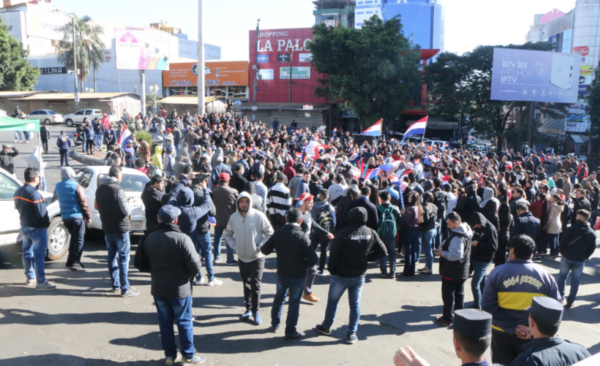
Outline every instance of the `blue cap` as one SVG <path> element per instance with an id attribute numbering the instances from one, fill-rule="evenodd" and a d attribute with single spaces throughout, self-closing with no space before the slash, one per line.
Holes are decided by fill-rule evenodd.
<path id="1" fill-rule="evenodd" d="M 525 309 L 527 311 L 537 318 L 551 324 L 556 324 L 560 322 L 562 318 L 563 310 L 563 305 L 558 301 L 552 298 L 543 296 L 533 297 L 531 306 Z"/>
<path id="2" fill-rule="evenodd" d="M 161 207 L 158 213 L 158 217 L 164 222 L 169 222 L 169 223 L 174 221 L 178 218 L 181 213 L 180 209 L 172 205 L 166 205 L 162 207 Z"/>

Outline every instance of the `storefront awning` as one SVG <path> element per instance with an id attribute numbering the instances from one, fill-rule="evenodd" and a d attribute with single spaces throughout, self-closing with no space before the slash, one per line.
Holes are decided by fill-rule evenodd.
<path id="1" fill-rule="evenodd" d="M 184 105 L 198 105 L 198 96 L 170 96 L 157 101 L 157 104 Z M 213 102 L 216 100 L 221 99 L 225 102 L 225 97 L 204 97 L 205 104 L 208 103 Z"/>
<path id="2" fill-rule="evenodd" d="M 583 143 L 587 142 L 589 139 L 589 137 L 588 136 L 578 135 L 570 135 L 570 136 L 574 143 L 580 144 Z"/>

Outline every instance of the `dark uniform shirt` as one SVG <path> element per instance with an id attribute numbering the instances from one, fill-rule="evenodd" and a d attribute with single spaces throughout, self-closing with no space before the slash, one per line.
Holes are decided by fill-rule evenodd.
<path id="1" fill-rule="evenodd" d="M 531 341 L 524 346 L 524 350 L 510 366 L 569 366 L 578 362 L 591 356 L 589 352 L 582 345 L 564 340 L 560 335 L 555 337 L 535 339 Z"/>
<path id="2" fill-rule="evenodd" d="M 488 361 L 484 359 L 483 361 L 477 362 L 468 363 L 461 365 L 464 366 L 492 366 L 492 364 L 488 362 Z"/>

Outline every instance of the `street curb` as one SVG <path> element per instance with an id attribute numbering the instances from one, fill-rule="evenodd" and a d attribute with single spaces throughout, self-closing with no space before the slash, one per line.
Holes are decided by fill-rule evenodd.
<path id="1" fill-rule="evenodd" d="M 69 156 L 72 159 L 86 165 L 97 165 L 101 166 L 104 165 L 104 160 L 83 155 L 76 151 L 78 149 L 74 149 L 70 151 Z"/>

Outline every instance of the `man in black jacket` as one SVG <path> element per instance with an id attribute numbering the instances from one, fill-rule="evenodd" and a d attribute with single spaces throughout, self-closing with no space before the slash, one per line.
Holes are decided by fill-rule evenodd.
<path id="1" fill-rule="evenodd" d="M 365 281 L 368 261 L 374 261 L 384 257 L 387 253 L 385 245 L 379 237 L 376 231 L 366 227 L 367 217 L 367 211 L 362 207 L 355 207 L 347 215 L 350 226 L 340 231 L 332 243 L 328 268 L 331 275 L 331 280 L 324 322 L 316 326 L 315 330 L 322 335 L 332 336 L 331 327 L 334 321 L 338 303 L 344 292 L 348 290 L 350 309 L 349 329 L 347 334 L 346 343 L 351 344 L 355 343 L 358 339 L 356 335 L 360 313 L 360 302 L 361 294 Z"/>
<path id="2" fill-rule="evenodd" d="M 558 284 L 559 290 L 563 299 L 565 299 L 565 291 L 566 283 L 569 272 L 571 272 L 571 287 L 569 296 L 566 299 L 566 308 L 570 309 L 576 297 L 585 265 L 585 261 L 590 258 L 596 248 L 596 234 L 589 224 L 590 212 L 586 210 L 578 210 L 576 216 L 577 222 L 569 228 L 561 238 L 559 250 L 562 255 Z"/>
<path id="3" fill-rule="evenodd" d="M 486 219 L 482 213 L 474 213 L 472 220 L 474 224 L 475 233 L 471 242 L 471 263 L 474 269 L 471 285 L 474 299 L 474 308 L 481 309 L 481 298 L 487 277 L 487 270 L 495 257 L 495 253 L 498 247 L 498 234 L 496 229 L 493 224 Z"/>
<path id="4" fill-rule="evenodd" d="M 570 366 L 592 356 L 582 345 L 573 342 L 567 341 L 562 337 L 558 333 L 563 313 L 563 307 L 559 301 L 549 297 L 539 296 L 533 298 L 531 306 L 526 309 L 529 313 L 529 327 L 534 339 L 527 343 L 523 347 L 523 351 L 511 364 L 511 366 L 544 366 L 548 365 L 563 366 Z"/>
<path id="5" fill-rule="evenodd" d="M 36 285 L 36 290 L 55 290 L 56 286 L 46 282 L 44 262 L 48 243 L 47 229 L 50 224 L 49 218 L 43 198 L 35 188 L 40 182 L 40 175 L 38 169 L 34 168 L 27 168 L 24 173 L 25 184 L 16 190 L 14 194 L 15 207 L 19 213 L 20 219 L 20 231 L 22 239 L 22 259 L 27 279 L 25 284 L 28 286 Z"/>
<path id="6" fill-rule="evenodd" d="M 162 206 L 162 199 L 164 195 L 163 191 L 164 189 L 164 180 L 162 176 L 154 175 L 142 193 L 141 198 L 145 208 L 146 226 L 146 234 L 155 229 L 158 224 L 157 216 L 159 211 Z"/>
<path id="7" fill-rule="evenodd" d="M 244 173 L 245 171 L 244 166 L 240 163 L 236 163 L 233 169 L 235 171 L 234 172 L 231 177 L 230 184 L 229 182 L 230 187 L 236 190 L 241 193 L 243 191 L 245 186 L 248 182 L 248 180 L 244 177 Z"/>
<path id="8" fill-rule="evenodd" d="M 2 144 L 2 151 L 0 151 L 0 168 L 5 170 L 11 174 L 14 174 L 14 162 L 13 158 L 19 155 L 19 153 L 17 149 L 11 145 Z"/>
<path id="9" fill-rule="evenodd" d="M 277 289 L 271 312 L 271 331 L 276 332 L 280 325 L 280 319 L 286 295 L 289 289 L 289 296 L 288 313 L 286 322 L 285 339 L 296 339 L 302 336 L 296 329 L 298 321 L 301 296 L 303 292 L 306 270 L 317 263 L 318 257 L 307 236 L 300 226 L 303 214 L 298 208 L 291 208 L 286 215 L 287 224 L 281 229 L 276 231 L 261 248 L 261 252 L 267 256 L 275 250 L 277 255 Z"/>
<path id="10" fill-rule="evenodd" d="M 587 199 L 585 190 L 579 188 L 576 192 L 576 197 L 573 201 L 573 212 L 576 213 L 581 210 L 585 210 L 591 213 L 591 202 Z M 572 226 L 576 225 L 578 219 L 576 215 L 571 215 L 571 224 Z"/>
<path id="11" fill-rule="evenodd" d="M 527 235 L 535 240 L 539 233 L 541 225 L 540 220 L 535 217 L 530 213 L 527 205 L 522 203 L 516 206 L 516 212 L 519 217 L 516 217 L 514 226 L 511 230 L 511 237 L 515 237 L 521 234 Z"/>
<path id="12" fill-rule="evenodd" d="M 373 230 L 377 230 L 379 222 L 378 215 L 378 211 L 375 205 L 369 201 L 369 197 L 371 192 L 370 188 L 366 186 L 361 188 L 359 198 L 350 202 L 346 210 L 348 212 L 354 208 L 360 207 L 364 208 L 367 213 L 368 218 L 366 224 L 367 227 Z"/>
<path id="13" fill-rule="evenodd" d="M 138 250 L 141 256 L 145 256 L 151 275 L 151 293 L 154 298 L 157 311 L 162 345 L 167 359 L 167 365 L 178 361 L 173 325 L 174 323 L 178 325 L 182 357 L 182 364 L 197 365 L 205 362 L 206 358 L 196 355 L 193 340 L 194 329 L 192 311 L 192 290 L 191 279 L 199 273 L 201 266 L 201 262 L 191 238 L 180 231 L 177 220 L 182 211 L 176 207 L 167 204 L 161 208 L 158 214 L 159 226 L 145 237 Z M 138 253 L 136 253 L 136 263 L 138 263 Z"/>

